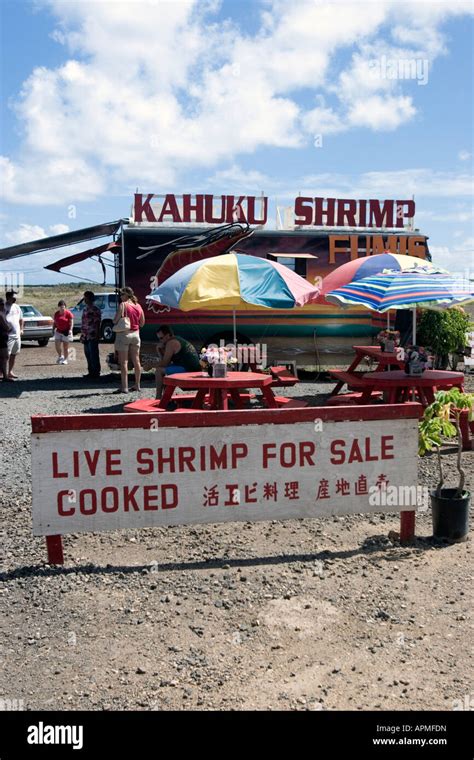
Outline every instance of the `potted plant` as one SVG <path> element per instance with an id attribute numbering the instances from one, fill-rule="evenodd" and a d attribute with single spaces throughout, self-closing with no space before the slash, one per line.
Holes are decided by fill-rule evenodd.
<path id="1" fill-rule="evenodd" d="M 446 391 L 437 392 L 434 402 L 426 408 L 419 426 L 419 454 L 422 456 L 433 450 L 437 452 L 439 472 L 439 481 L 435 490 L 431 491 L 431 499 L 433 526 L 433 535 L 437 538 L 444 538 L 453 541 L 462 541 L 467 538 L 469 509 L 471 495 L 465 488 L 465 473 L 462 467 L 462 436 L 460 426 L 460 415 L 465 412 L 471 421 L 473 417 L 474 394 L 461 392 L 457 387 Z M 441 449 L 444 440 L 457 438 L 457 460 L 456 465 L 459 476 L 457 487 L 444 487 L 445 482 L 442 464 Z"/>

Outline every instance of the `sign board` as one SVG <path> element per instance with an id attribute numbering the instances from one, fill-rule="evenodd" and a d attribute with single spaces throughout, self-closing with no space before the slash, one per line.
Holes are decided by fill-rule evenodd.
<path id="1" fill-rule="evenodd" d="M 32 452 L 33 495 L 33 535 L 56 535 L 81 532 L 98 532 L 128 528 L 220 522 L 302 518 L 369 512 L 394 512 L 408 507 L 373 497 L 377 492 L 417 486 L 417 420 L 419 405 L 329 408 L 269 411 L 164 413 L 160 415 L 79 415 L 72 417 L 33 417 Z"/>
<path id="2" fill-rule="evenodd" d="M 191 194 L 177 195 L 170 193 L 164 195 L 135 193 L 132 209 L 131 222 L 137 224 L 190 225 L 219 225 L 240 222 L 252 225 L 266 225 L 268 217 L 268 197 L 264 195 L 258 196 L 235 195 Z M 415 202 L 411 199 L 392 200 L 309 197 L 297 196 L 292 207 L 293 215 L 293 223 L 297 228 L 308 227 L 338 227 L 387 229 L 402 229 L 407 226 L 412 228 L 415 211 Z"/>

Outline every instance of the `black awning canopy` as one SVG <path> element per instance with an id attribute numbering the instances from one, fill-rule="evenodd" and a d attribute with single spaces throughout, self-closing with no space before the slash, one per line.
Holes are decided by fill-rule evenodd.
<path id="1" fill-rule="evenodd" d="M 28 255 L 81 242 L 115 234 L 120 228 L 123 222 L 129 222 L 121 219 L 113 222 L 100 224 L 95 226 L 72 231 L 58 235 L 24 243 L 0 249 L 0 261 L 6 261 L 10 259 Z"/>

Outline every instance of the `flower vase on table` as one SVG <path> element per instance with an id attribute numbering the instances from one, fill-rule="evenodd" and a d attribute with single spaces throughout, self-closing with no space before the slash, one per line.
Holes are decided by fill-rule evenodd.
<path id="1" fill-rule="evenodd" d="M 399 331 L 388 329 L 386 329 L 379 332 L 377 336 L 377 340 L 381 348 L 381 352 L 393 353 L 396 347 L 400 345 L 400 335 Z"/>

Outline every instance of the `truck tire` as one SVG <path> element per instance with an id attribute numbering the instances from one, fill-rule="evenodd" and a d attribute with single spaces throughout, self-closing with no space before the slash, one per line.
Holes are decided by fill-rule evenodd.
<path id="1" fill-rule="evenodd" d="M 101 325 L 101 336 L 102 340 L 107 343 L 111 343 L 114 341 L 113 322 L 109 320 L 104 320 Z"/>
<path id="2" fill-rule="evenodd" d="M 49 343 L 50 338 L 41 338 L 43 339 L 38 339 L 38 345 L 41 347 L 46 347 Z"/>

